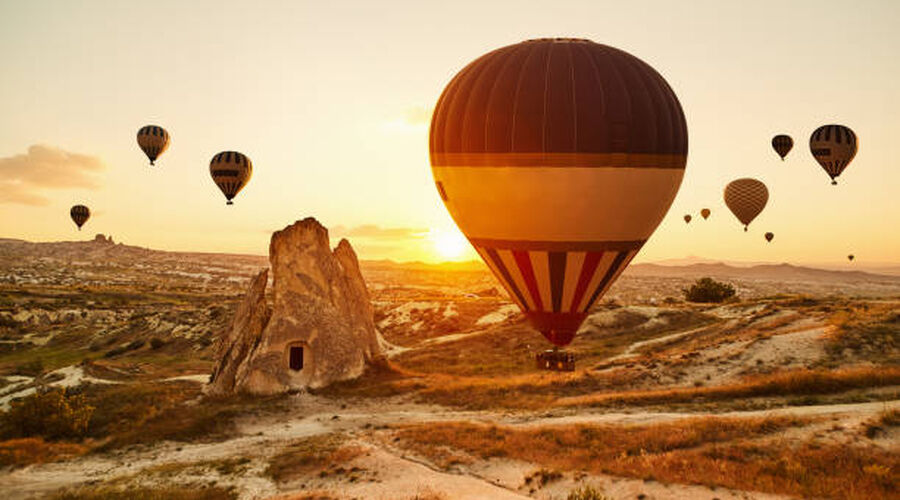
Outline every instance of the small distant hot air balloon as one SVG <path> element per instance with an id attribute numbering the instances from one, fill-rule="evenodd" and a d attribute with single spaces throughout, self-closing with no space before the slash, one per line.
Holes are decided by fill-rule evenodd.
<path id="1" fill-rule="evenodd" d="M 774 237 L 774 233 L 770 232 L 766 232 L 765 235 L 765 240 L 766 238 L 767 242 L 771 242 L 772 241 Z"/>
<path id="2" fill-rule="evenodd" d="M 70 216 L 77 226 L 80 232 L 82 226 L 83 226 L 90 216 L 90 212 L 89 208 L 83 205 L 74 205 L 70 210 Z"/>
<path id="3" fill-rule="evenodd" d="M 708 219 L 711 213 L 710 209 L 706 208 L 703 208 L 700 212 L 700 213 L 704 220 Z"/>
<path id="4" fill-rule="evenodd" d="M 152 125 L 147 125 L 138 130 L 137 137 L 137 141 L 140 147 L 150 160 L 150 165 L 155 165 L 155 160 L 168 148 L 170 140 L 168 132 L 160 126 Z"/>
<path id="5" fill-rule="evenodd" d="M 849 261 L 853 261 L 855 257 L 853 254 L 849 254 L 847 257 Z"/>
<path id="6" fill-rule="evenodd" d="M 679 101 L 662 76 L 640 59 L 615 48 L 580 39 L 536 39 L 500 48 L 480 57 L 461 70 L 445 88 L 433 112 L 430 133 L 430 159 L 436 188 L 451 216 L 534 327 L 556 346 L 569 345 L 592 305 L 602 297 L 661 222 L 676 195 L 684 173 L 687 153 L 687 127 Z"/>
<path id="7" fill-rule="evenodd" d="M 810 138 L 810 150 L 812 154 L 831 179 L 833 186 L 837 184 L 836 179 L 854 158 L 858 149 L 858 142 L 855 133 L 846 126 L 833 124 L 821 126 L 813 132 Z"/>
<path id="8" fill-rule="evenodd" d="M 233 151 L 226 151 L 219 153 L 213 157 L 210 163 L 210 173 L 214 181 L 226 197 L 227 201 L 226 205 L 233 205 L 232 199 L 237 195 L 250 179 L 252 174 L 252 163 L 248 157 L 241 153 Z"/>
<path id="9" fill-rule="evenodd" d="M 760 181 L 750 178 L 742 178 L 731 182 L 726 186 L 724 194 L 725 203 L 728 207 L 744 226 L 744 230 L 747 231 L 747 227 L 761 212 L 767 203 L 768 197 L 768 191 L 765 185 Z"/>
<path id="10" fill-rule="evenodd" d="M 772 147 L 781 158 L 782 162 L 793 146 L 793 141 L 790 136 L 781 134 L 782 135 L 776 135 L 772 140 Z"/>
<path id="11" fill-rule="evenodd" d="M 688 214 L 687 214 L 683 216 L 685 223 L 690 223 L 692 219 L 692 216 Z"/>

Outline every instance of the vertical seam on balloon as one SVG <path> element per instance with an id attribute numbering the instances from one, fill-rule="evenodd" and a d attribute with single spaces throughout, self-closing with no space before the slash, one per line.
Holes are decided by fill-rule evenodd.
<path id="1" fill-rule="evenodd" d="M 611 50 L 606 45 L 598 44 L 605 56 L 612 61 L 609 66 L 611 69 L 611 73 L 613 73 L 623 89 L 628 89 L 628 84 L 624 79 L 616 64 L 616 62 Z M 627 112 L 626 112 L 629 128 L 630 130 L 630 122 L 634 112 L 630 96 L 627 91 L 622 94 L 628 98 L 623 100 L 627 106 Z M 609 124 L 615 125 L 614 121 Z M 610 133 L 612 133 L 612 129 L 610 129 Z"/>
<path id="2" fill-rule="evenodd" d="M 571 107 L 572 111 L 573 133 L 572 152 L 578 152 L 578 109 L 576 91 L 575 66 L 572 46 L 574 44 L 566 44 L 567 57 L 568 55 L 570 81 L 572 98 Z"/>
<path id="3" fill-rule="evenodd" d="M 517 115 L 519 104 L 519 95 L 526 68 L 531 58 L 537 52 L 534 47 L 528 46 L 529 50 L 519 69 L 519 73 L 513 100 L 513 107 L 510 131 L 510 143 L 508 151 L 513 152 L 515 151 L 515 144 Z"/>
<path id="4" fill-rule="evenodd" d="M 600 118 L 605 118 L 607 111 L 607 107 L 605 91 L 600 73 L 599 67 L 593 57 L 592 54 L 586 47 L 579 45 L 578 47 L 583 53 L 591 65 L 597 85 L 595 87 L 599 93 L 601 106 L 600 114 Z"/>
<path id="5" fill-rule="evenodd" d="M 516 58 L 518 54 L 524 50 L 523 46 L 517 44 L 506 57 L 504 62 L 497 75 L 497 77 L 493 83 L 491 89 L 488 94 L 485 107 L 486 111 L 485 116 L 483 134 L 484 132 L 484 152 L 492 151 L 488 146 L 489 130 L 490 118 L 495 106 L 492 105 L 495 93 L 502 76 L 504 75 L 508 68 Z M 510 132 L 514 131 L 511 126 Z M 515 105 L 514 101 L 513 106 Z"/>
<path id="6" fill-rule="evenodd" d="M 547 133 L 548 121 L 547 116 L 548 100 L 548 95 L 550 84 L 551 63 L 554 50 L 557 44 L 553 42 L 550 42 L 546 57 L 544 79 L 542 110 L 541 123 L 542 133 L 541 150 L 542 154 L 547 152 Z"/>
<path id="7" fill-rule="evenodd" d="M 506 266 L 495 249 L 484 247 L 484 250 L 493 262 L 495 266 L 500 272 L 501 275 L 520 302 L 520 305 L 525 312 L 529 310 L 528 304 L 515 282 Z"/>
<path id="8" fill-rule="evenodd" d="M 514 250 L 512 253 L 535 305 L 537 311 L 543 311 L 544 307 L 541 298 L 530 260 L 529 251 Z"/>
<path id="9" fill-rule="evenodd" d="M 472 82 L 468 85 L 469 92 L 461 114 L 460 137 L 460 151 L 476 151 L 478 150 L 466 147 L 466 143 L 471 128 L 472 114 L 473 107 L 477 112 L 477 104 L 474 98 L 482 80 L 489 77 L 493 69 L 498 65 L 502 65 L 508 60 L 504 53 L 484 60 L 480 66 L 478 74 L 473 76 Z M 487 110 L 489 101 L 490 93 L 485 98 L 485 110 Z M 480 151 L 485 151 L 484 144 Z M 482 130 L 485 125 L 481 123 Z"/>
<path id="10" fill-rule="evenodd" d="M 610 283 L 616 272 L 623 262 L 628 254 L 628 252 L 618 252 L 615 258 L 597 288 L 593 293 L 585 309 L 586 312 L 591 308 L 602 293 L 607 284 Z"/>
<path id="11" fill-rule="evenodd" d="M 575 290 L 570 311 L 571 312 L 578 312 L 578 307 L 582 300 L 588 285 L 595 272 L 604 252 L 587 252 Z"/>

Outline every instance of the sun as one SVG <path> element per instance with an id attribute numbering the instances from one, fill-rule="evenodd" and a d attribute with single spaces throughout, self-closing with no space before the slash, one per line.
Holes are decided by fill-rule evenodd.
<path id="1" fill-rule="evenodd" d="M 455 230 L 437 229 L 431 229 L 428 234 L 428 238 L 431 242 L 436 253 L 441 257 L 448 260 L 453 260 L 458 259 L 466 253 L 469 247 L 468 243 L 463 235 L 459 232 Z"/>

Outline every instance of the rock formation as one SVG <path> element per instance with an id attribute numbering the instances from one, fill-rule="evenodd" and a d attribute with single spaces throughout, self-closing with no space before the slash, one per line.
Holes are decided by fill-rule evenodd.
<path id="1" fill-rule="evenodd" d="M 266 301 L 267 270 L 262 271 L 252 281 L 248 291 L 237 311 L 230 330 L 223 335 L 217 347 L 218 360 L 210 379 L 208 392 L 214 394 L 237 392 L 269 394 L 311 387 L 320 387 L 336 381 L 358 377 L 372 361 L 382 355 L 373 319 L 373 311 L 355 253 L 347 240 L 341 240 L 333 252 L 330 248 L 327 229 L 312 218 L 307 218 L 273 234 L 270 245 L 270 262 L 273 279 L 271 308 Z"/>

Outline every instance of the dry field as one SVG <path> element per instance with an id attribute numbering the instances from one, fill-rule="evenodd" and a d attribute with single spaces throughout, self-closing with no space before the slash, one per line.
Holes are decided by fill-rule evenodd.
<path id="1" fill-rule="evenodd" d="M 0 488 L 10 499 L 213 498 L 405 499 L 506 498 L 575 499 L 899 498 L 900 474 L 900 278 L 795 268 L 744 270 L 702 268 L 702 272 L 736 284 L 738 299 L 721 305 L 685 304 L 679 291 L 701 276 L 699 269 L 640 267 L 626 274 L 594 310 L 571 348 L 578 360 L 575 373 L 537 371 L 532 357 L 547 346 L 540 335 L 531 330 L 482 268 L 466 264 L 450 267 L 362 263 L 390 357 L 358 380 L 307 393 L 268 398 L 205 398 L 201 387 L 212 366 L 212 342 L 228 323 L 249 276 L 266 261 L 258 257 L 170 253 L 97 243 L 36 244 L 0 241 L 0 452 Z"/>

